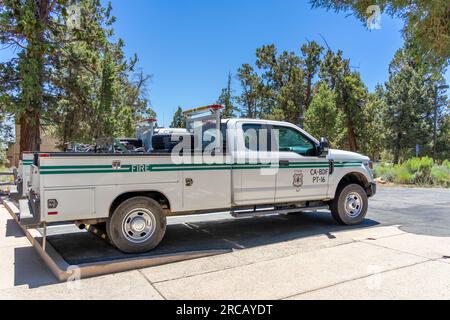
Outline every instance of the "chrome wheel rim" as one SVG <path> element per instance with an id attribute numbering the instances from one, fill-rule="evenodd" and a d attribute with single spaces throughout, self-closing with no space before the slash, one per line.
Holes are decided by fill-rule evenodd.
<path id="1" fill-rule="evenodd" d="M 362 198 L 358 193 L 352 192 L 347 195 L 345 203 L 345 214 L 351 218 L 355 218 L 357 217 L 361 214 L 363 207 L 363 203 Z"/>
<path id="2" fill-rule="evenodd" d="M 122 224 L 122 232 L 127 239 L 131 242 L 136 244 L 143 243 L 153 236 L 155 232 L 156 228 L 156 221 L 155 217 L 152 212 L 146 209 L 138 208 L 140 209 L 135 209 L 128 213 L 125 217 Z"/>

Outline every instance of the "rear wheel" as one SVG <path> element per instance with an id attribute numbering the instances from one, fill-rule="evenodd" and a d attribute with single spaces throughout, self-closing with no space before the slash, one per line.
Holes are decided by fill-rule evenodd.
<path id="1" fill-rule="evenodd" d="M 114 245 L 120 250 L 126 253 L 141 253 L 149 251 L 157 247 L 163 238 L 166 230 L 166 218 L 162 208 L 155 200 L 145 197 L 136 197 L 127 200 L 120 204 L 107 221 L 106 228 L 109 238 Z"/>
<path id="2" fill-rule="evenodd" d="M 330 207 L 333 218 L 339 223 L 343 225 L 356 225 L 361 223 L 366 218 L 368 207 L 368 198 L 366 193 L 360 185 L 354 184 L 350 184 L 338 188 L 335 199 L 332 202 Z"/>

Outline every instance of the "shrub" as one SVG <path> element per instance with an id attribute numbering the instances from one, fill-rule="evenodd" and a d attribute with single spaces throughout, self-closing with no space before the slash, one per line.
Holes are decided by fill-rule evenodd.
<path id="1" fill-rule="evenodd" d="M 381 178 L 385 172 L 385 165 L 381 163 L 379 164 L 375 164 L 373 171 L 375 177 L 377 178 Z"/>
<path id="2" fill-rule="evenodd" d="M 428 157 L 422 158 L 412 158 L 405 162 L 403 166 L 408 172 L 408 173 L 412 175 L 412 180 L 411 182 L 421 186 L 433 184 L 433 179 L 431 173 L 434 164 L 432 159 Z M 403 177 L 406 178 L 406 174 L 403 174 Z"/>
<path id="3" fill-rule="evenodd" d="M 429 173 L 431 173 L 431 170 L 433 166 L 433 159 L 432 159 L 428 157 L 423 157 L 425 158 L 412 158 L 405 162 L 404 165 L 412 175 L 418 172 Z"/>
<path id="4" fill-rule="evenodd" d="M 374 174 L 376 178 L 380 178 L 385 181 L 390 182 L 394 182 L 395 172 L 394 168 L 392 165 L 386 164 L 379 164 L 374 167 Z"/>
<path id="5" fill-rule="evenodd" d="M 443 166 L 450 170 L 450 161 L 448 160 L 444 160 L 442 166 Z"/>
<path id="6" fill-rule="evenodd" d="M 382 179 L 389 182 L 394 182 L 395 178 L 395 168 L 392 166 L 387 166 L 384 174 L 382 178 Z"/>
<path id="7" fill-rule="evenodd" d="M 406 166 L 401 165 L 398 165 L 394 166 L 394 182 L 400 184 L 410 184 L 414 182 L 415 180 L 415 175 L 409 172 L 409 171 Z"/>
<path id="8" fill-rule="evenodd" d="M 419 169 L 421 165 L 421 163 L 420 165 L 421 159 L 419 158 L 412 158 L 410 159 L 404 163 L 404 165 L 410 173 L 415 173 L 420 170 Z"/>
<path id="9" fill-rule="evenodd" d="M 432 172 L 431 172 L 433 183 L 434 185 L 439 186 L 446 187 L 450 187 L 450 168 L 446 166 L 442 165 L 443 166 L 436 166 L 432 168 Z"/>
<path id="10" fill-rule="evenodd" d="M 401 184 L 414 184 L 420 186 L 431 186 L 450 187 L 450 161 L 446 160 L 440 165 L 434 165 L 431 158 L 426 157 L 424 158 L 412 158 L 401 165 L 377 164 L 374 169 L 374 173 L 375 177 L 380 178 L 385 181 Z"/>

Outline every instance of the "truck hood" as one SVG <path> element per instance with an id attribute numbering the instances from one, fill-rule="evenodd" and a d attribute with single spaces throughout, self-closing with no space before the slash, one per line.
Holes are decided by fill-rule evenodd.
<path id="1" fill-rule="evenodd" d="M 369 157 L 353 152 L 345 151 L 343 151 L 345 150 L 330 149 L 329 152 L 328 159 L 336 161 L 370 161 Z"/>

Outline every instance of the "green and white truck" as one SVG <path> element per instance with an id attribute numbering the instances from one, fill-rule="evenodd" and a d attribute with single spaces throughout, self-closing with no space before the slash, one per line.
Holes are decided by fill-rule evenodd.
<path id="1" fill-rule="evenodd" d="M 178 135 L 192 141 L 193 131 L 184 129 L 153 134 L 151 152 L 114 154 L 62 153 L 35 154 L 30 170 L 30 181 L 27 199 L 20 200 L 20 219 L 22 224 L 29 227 L 60 223 L 94 224 L 105 223 L 109 239 L 117 248 L 127 253 L 137 253 L 149 251 L 157 246 L 163 238 L 166 230 L 166 217 L 227 211 L 237 217 L 296 212 L 307 210 L 330 209 L 333 216 L 340 224 L 349 225 L 359 224 L 364 220 L 368 209 L 368 198 L 375 195 L 376 187 L 371 170 L 371 163 L 368 157 L 352 152 L 329 149 L 326 139 L 318 140 L 297 126 L 286 122 L 248 119 L 220 119 L 219 107 L 212 106 L 194 110 L 188 114 L 192 123 L 202 121 L 203 133 L 203 140 L 212 141 L 214 148 L 210 149 L 201 142 L 199 149 L 181 152 L 175 143 L 169 149 L 160 146 L 164 137 Z M 269 142 L 267 148 L 261 148 L 262 141 Z M 206 116 L 192 119 L 203 112 Z M 173 141 L 184 140 L 177 136 Z M 209 149 L 209 157 L 204 156 Z"/>

